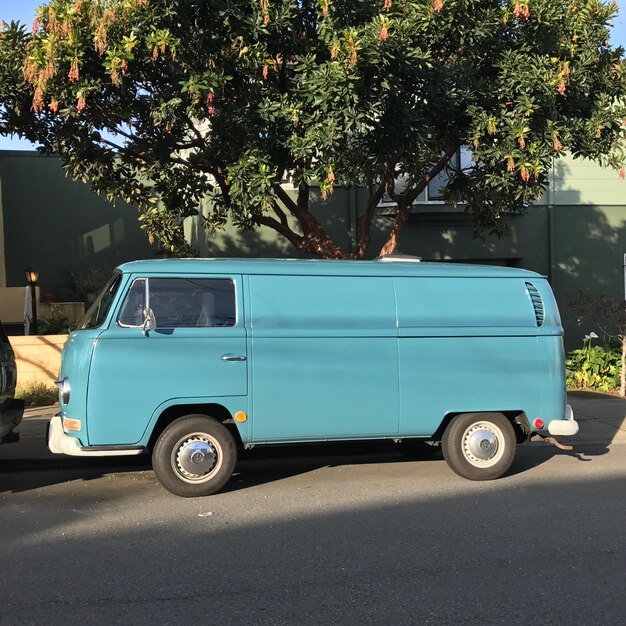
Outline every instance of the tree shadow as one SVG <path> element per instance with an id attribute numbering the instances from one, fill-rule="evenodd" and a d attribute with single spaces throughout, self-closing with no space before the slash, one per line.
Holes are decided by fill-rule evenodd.
<path id="1" fill-rule="evenodd" d="M 226 493 L 246 490 L 291 478 L 326 468 L 357 466 L 396 465 L 406 468 L 406 472 L 419 472 L 419 465 L 436 463 L 441 465 L 445 463 L 440 448 L 425 452 L 386 440 L 271 446 L 263 446 L 249 450 L 239 450 L 237 465 L 233 476 L 222 492 Z M 150 456 L 146 454 L 132 457 L 110 457 L 90 458 L 50 457 L 45 453 L 39 457 L 12 459 L 0 459 L 0 493 L 20 493 L 73 481 L 91 482 L 115 474 L 148 473 L 155 485 Z M 609 447 L 601 445 L 576 445 L 572 452 L 566 452 L 548 444 L 528 443 L 518 447 L 513 465 L 502 480 L 531 470 L 550 461 L 555 456 L 567 455 L 586 462 L 592 461 L 593 457 L 608 454 Z"/>
<path id="2" fill-rule="evenodd" d="M 186 622 L 285 624 L 503 624 L 554 623 L 619 623 L 623 615 L 623 514 L 619 497 L 626 485 L 624 476 L 596 476 L 545 481 L 426 485 L 410 490 L 406 482 L 381 484 L 370 478 L 365 489 L 356 490 L 351 479 L 332 485 L 325 481 L 306 481 L 283 490 L 269 488 L 243 495 L 225 493 L 202 501 L 155 498 L 152 489 L 128 491 L 116 507 L 90 500 L 51 503 L 47 498 L 11 500 L 2 510 L 3 529 L 0 557 L 5 572 L 3 618 L 8 623 L 121 623 L 144 624 Z"/>
<path id="3" fill-rule="evenodd" d="M 114 473 L 122 474 L 152 470 L 149 456 L 129 457 L 73 458 L 69 457 L 41 458 L 0 459 L 0 493 L 20 493 L 73 481 L 92 482 Z"/>

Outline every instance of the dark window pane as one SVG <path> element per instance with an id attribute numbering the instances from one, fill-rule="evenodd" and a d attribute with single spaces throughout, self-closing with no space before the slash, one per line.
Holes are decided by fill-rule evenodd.
<path id="1" fill-rule="evenodd" d="M 78 326 L 79 329 L 97 328 L 103 323 L 111 306 L 121 282 L 121 274 L 115 274 L 99 295 L 91 306 Z"/>
<path id="2" fill-rule="evenodd" d="M 3 343 L 8 344 L 9 342 L 8 338 L 1 323 L 0 324 L 0 343 Z"/>
<path id="3" fill-rule="evenodd" d="M 145 289 L 144 279 L 139 279 L 134 281 L 125 300 L 118 318 L 118 322 L 125 326 L 142 326 L 143 322 L 143 316 Z"/>
<path id="4" fill-rule="evenodd" d="M 156 318 L 157 328 L 189 328 L 234 326 L 236 319 L 234 281 L 227 279 L 177 278 L 149 278 L 150 306 Z M 119 318 L 121 324 L 131 326 L 140 326 L 143 321 L 144 295 L 144 282 L 141 278 L 134 283 L 126 299 Z"/>

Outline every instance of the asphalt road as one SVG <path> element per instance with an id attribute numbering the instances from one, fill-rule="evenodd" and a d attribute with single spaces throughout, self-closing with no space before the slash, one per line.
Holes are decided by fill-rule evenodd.
<path id="1" fill-rule="evenodd" d="M 0 455 L 0 624 L 492 624 L 626 624 L 626 446 L 586 445 L 567 455 L 545 444 L 524 444 L 509 475 L 494 482 L 473 483 L 455 476 L 440 459 L 407 459 L 390 445 L 369 445 L 253 451 L 240 460 L 235 476 L 224 493 L 204 499 L 180 499 L 161 489 L 145 459 L 65 460 L 43 458 L 17 461 Z"/>

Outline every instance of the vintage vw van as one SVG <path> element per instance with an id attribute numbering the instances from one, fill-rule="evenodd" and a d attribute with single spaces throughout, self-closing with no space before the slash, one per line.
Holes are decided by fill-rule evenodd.
<path id="1" fill-rule="evenodd" d="M 81 456 L 151 454 L 156 475 L 168 490 L 182 496 L 212 495 L 226 483 L 234 470 L 238 446 L 363 439 L 421 440 L 441 444 L 445 458 L 455 472 L 472 480 L 495 479 L 509 470 L 517 444 L 531 435 L 574 435 L 579 428 L 566 402 L 562 329 L 555 301 L 545 277 L 520 269 L 418 262 L 390 257 L 374 261 L 182 259 L 133 262 L 121 265 L 65 345 L 59 382 L 60 414 L 51 421 L 48 444 L 52 452 Z"/>

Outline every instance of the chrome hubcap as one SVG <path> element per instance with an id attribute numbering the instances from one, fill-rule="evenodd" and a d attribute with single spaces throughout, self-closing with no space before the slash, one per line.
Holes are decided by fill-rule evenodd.
<path id="1" fill-rule="evenodd" d="M 498 441 L 494 434 L 490 431 L 482 428 L 479 428 L 469 433 L 468 435 L 466 444 L 469 451 L 473 456 L 479 459 L 484 460 L 491 458 L 497 451 L 498 447 Z"/>
<path id="2" fill-rule="evenodd" d="M 180 477 L 189 482 L 204 481 L 211 477 L 217 470 L 221 464 L 221 460 L 216 442 L 203 433 L 195 433 L 184 438 L 175 446 L 172 456 L 173 465 Z"/>
<path id="3" fill-rule="evenodd" d="M 500 430 L 495 424 L 489 423 L 475 423 L 466 430 L 463 437 L 463 452 L 467 460 L 473 465 L 481 467 L 487 467 L 493 465 L 501 458 L 504 451 L 501 441 L 503 441 L 503 436 Z"/>

